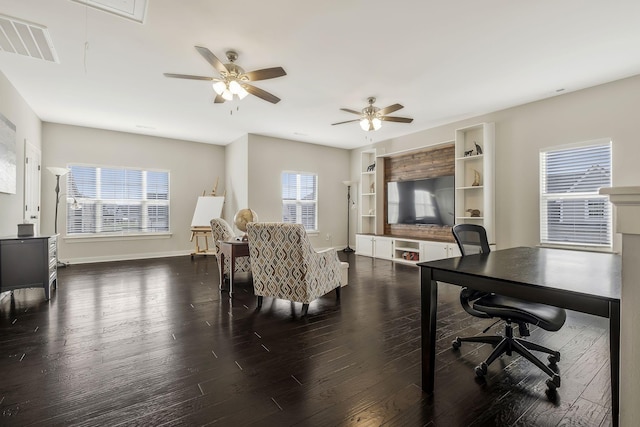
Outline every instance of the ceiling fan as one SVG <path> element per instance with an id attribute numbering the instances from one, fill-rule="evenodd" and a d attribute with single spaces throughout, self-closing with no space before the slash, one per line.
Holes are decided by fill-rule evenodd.
<path id="1" fill-rule="evenodd" d="M 239 66 L 235 64 L 238 55 L 236 51 L 231 50 L 226 52 L 228 63 L 224 65 L 207 47 L 195 46 L 196 49 L 213 68 L 219 73 L 219 77 L 213 77 L 168 73 L 164 73 L 164 77 L 213 81 L 213 88 L 216 93 L 214 103 L 222 103 L 233 100 L 236 95 L 240 100 L 251 94 L 274 104 L 279 102 L 280 98 L 260 88 L 253 86 L 250 82 L 269 79 L 279 77 L 286 75 L 285 70 L 281 67 L 276 67 L 246 72 Z"/>
<path id="2" fill-rule="evenodd" d="M 387 115 L 405 107 L 399 104 L 394 104 L 382 109 L 374 106 L 376 99 L 375 97 L 369 97 L 368 100 L 369 105 L 360 112 L 351 109 L 341 108 L 342 111 L 344 111 L 361 116 L 359 119 L 355 119 L 331 124 L 336 125 L 359 121 L 362 129 L 366 131 L 379 130 L 382 124 L 382 121 L 386 121 L 404 123 L 410 123 L 414 120 L 410 118 L 391 116 Z"/>

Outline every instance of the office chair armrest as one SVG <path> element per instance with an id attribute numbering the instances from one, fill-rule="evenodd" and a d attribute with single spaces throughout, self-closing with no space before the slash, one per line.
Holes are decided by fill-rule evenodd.
<path id="1" fill-rule="evenodd" d="M 484 296 L 489 295 L 489 293 L 475 290 L 464 287 L 460 293 L 460 301 L 462 306 L 465 311 L 473 316 L 481 318 L 490 318 L 491 316 L 483 312 L 476 310 L 471 306 L 471 302 L 472 302 Z"/>

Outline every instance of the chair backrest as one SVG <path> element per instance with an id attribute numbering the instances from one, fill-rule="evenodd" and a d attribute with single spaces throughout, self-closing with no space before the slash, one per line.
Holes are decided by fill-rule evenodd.
<path id="1" fill-rule="evenodd" d="M 481 253 L 489 253 L 490 249 L 487 236 L 486 231 L 482 226 L 474 224 L 457 224 L 452 229 L 453 234 L 456 241 L 463 256 Z"/>
<path id="2" fill-rule="evenodd" d="M 452 229 L 453 234 L 463 257 L 470 255 L 482 253 L 489 253 L 490 249 L 487 236 L 484 227 L 474 224 L 457 224 Z M 471 302 L 489 294 L 489 293 L 471 289 L 467 287 L 462 287 L 460 294 L 460 301 L 463 308 L 466 312 L 476 317 L 485 318 L 491 318 L 488 314 L 477 310 L 472 307 Z"/>
<path id="3" fill-rule="evenodd" d="M 233 238 L 234 234 L 233 230 L 229 224 L 225 220 L 221 218 L 214 218 L 210 221 L 212 232 L 212 239 L 215 245 L 216 249 L 216 253 L 220 253 L 220 247 L 219 240 L 229 240 Z"/>
<path id="4" fill-rule="evenodd" d="M 247 231 L 254 289 L 254 294 L 258 296 L 269 296 L 307 304 L 319 297 L 339 287 L 341 279 L 341 263 L 335 250 L 315 251 L 302 224 L 255 222 L 247 223 Z"/>

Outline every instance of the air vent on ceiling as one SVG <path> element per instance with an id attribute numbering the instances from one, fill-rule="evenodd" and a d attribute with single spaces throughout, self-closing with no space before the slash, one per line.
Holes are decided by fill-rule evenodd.
<path id="1" fill-rule="evenodd" d="M 58 59 L 49 33 L 45 26 L 40 25 L 24 21 L 4 15 L 0 15 L 0 51 L 5 51 L 57 63 Z"/>
<path id="2" fill-rule="evenodd" d="M 144 23 L 146 11 L 147 0 L 72 0 L 72 1 L 104 11 L 130 19 L 140 23 Z"/>

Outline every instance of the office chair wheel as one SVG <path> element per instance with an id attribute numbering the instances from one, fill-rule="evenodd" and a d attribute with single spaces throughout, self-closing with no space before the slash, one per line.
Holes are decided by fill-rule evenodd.
<path id="1" fill-rule="evenodd" d="M 548 360 L 551 365 L 556 365 L 556 363 L 560 361 L 560 354 L 559 352 L 555 352 L 557 353 L 548 356 Z"/>
<path id="2" fill-rule="evenodd" d="M 554 391 L 558 388 L 559 388 L 561 383 L 560 376 L 556 374 L 551 378 L 546 380 L 546 384 L 548 388 L 550 391 Z"/>
<path id="3" fill-rule="evenodd" d="M 452 346 L 454 350 L 458 350 L 461 346 L 461 342 L 459 337 L 456 337 L 456 339 L 452 341 Z"/>
<path id="4" fill-rule="evenodd" d="M 477 377 L 483 377 L 487 374 L 488 370 L 488 367 L 486 363 L 482 362 L 481 364 L 475 367 L 475 372 Z"/>

